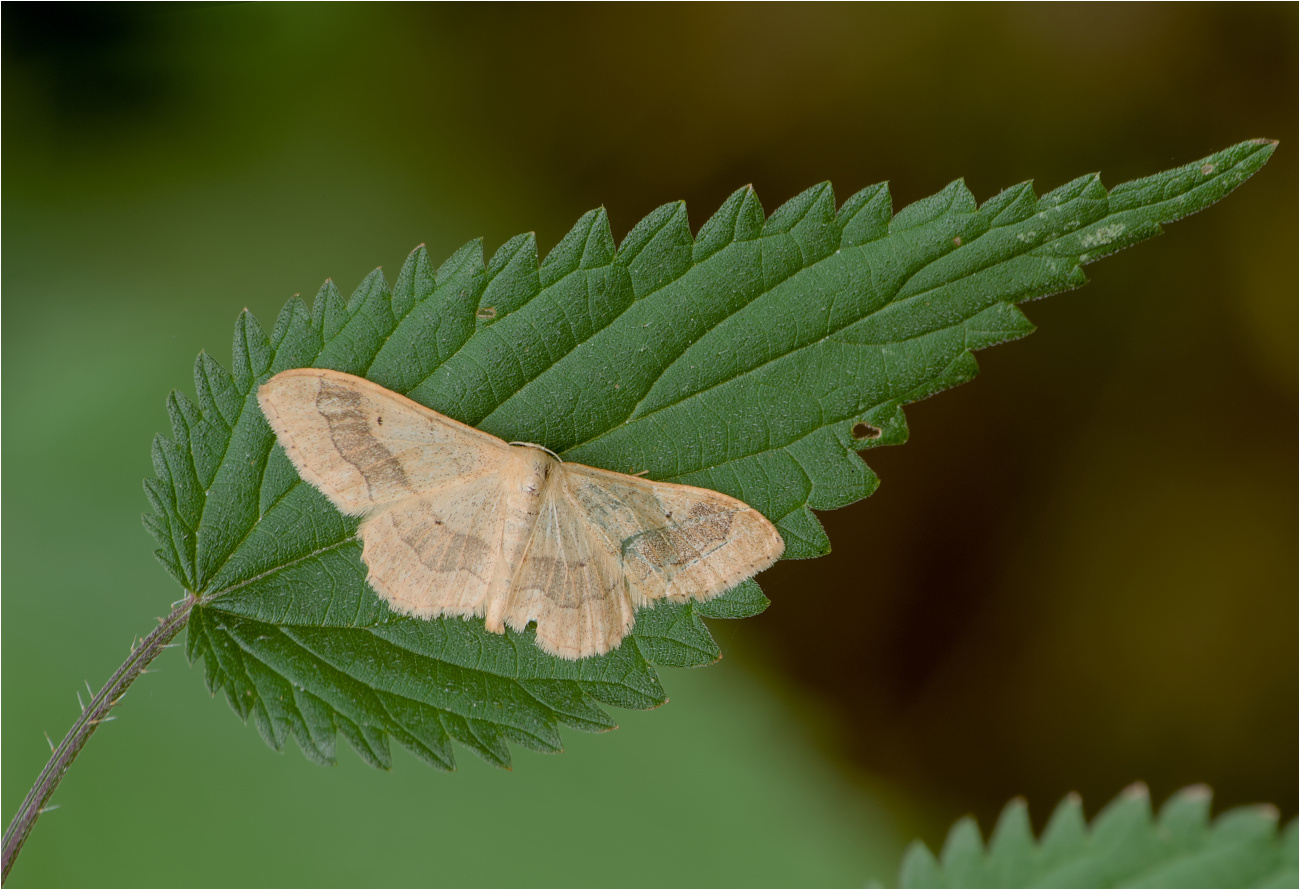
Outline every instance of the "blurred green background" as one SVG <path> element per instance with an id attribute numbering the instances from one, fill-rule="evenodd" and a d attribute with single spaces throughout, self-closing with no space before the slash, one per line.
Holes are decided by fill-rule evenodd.
<path id="1" fill-rule="evenodd" d="M 377 264 L 392 278 L 409 249 L 424 241 L 436 260 L 478 235 L 489 249 L 532 228 L 545 252 L 585 209 L 604 204 L 618 239 L 657 204 L 684 197 L 697 227 L 734 188 L 752 182 L 769 211 L 810 184 L 830 179 L 840 197 L 889 178 L 897 209 L 963 175 L 979 199 L 1030 177 L 1044 190 L 1094 169 L 1112 186 L 1256 136 L 1283 140 L 1271 163 L 1237 193 L 1158 239 L 1090 267 L 1091 287 L 1026 307 L 1039 333 L 983 354 L 977 381 L 909 409 L 913 441 L 869 455 L 884 484 L 872 499 L 823 517 L 836 551 L 820 561 L 780 564 L 761 578 L 774 605 L 759 619 L 713 625 L 727 657 L 709 670 L 665 672 L 671 704 L 653 713 L 618 713 L 618 733 L 567 736 L 563 756 L 519 754 L 509 774 L 462 755 L 458 774 L 436 774 L 402 753 L 386 776 L 343 750 L 334 770 L 271 752 L 172 650 L 141 681 L 77 762 L 13 871 L 12 884 L 856 885 L 892 879 L 907 838 L 937 843 L 952 820 L 971 811 L 986 828 L 1008 797 L 1026 795 L 1038 824 L 1066 791 L 1082 791 L 1089 814 L 1131 780 L 1148 780 L 1158 801 L 1188 782 L 1210 782 L 1221 806 L 1267 799 L 1291 816 L 1297 807 L 1297 52 L 1295 4 L 974 6 L 3 5 L 3 489 L 3 805 L 8 820 L 57 739 L 76 716 L 76 690 L 99 685 L 180 593 L 153 559 L 141 486 L 169 388 L 189 390 L 193 356 L 206 349 L 228 364 L 232 322 L 245 305 L 268 325 L 285 299 L 332 276 L 347 293 Z"/>

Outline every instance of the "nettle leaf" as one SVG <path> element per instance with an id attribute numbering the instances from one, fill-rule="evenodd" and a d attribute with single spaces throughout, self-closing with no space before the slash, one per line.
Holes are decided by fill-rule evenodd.
<path id="1" fill-rule="evenodd" d="M 1154 818 L 1148 790 L 1140 783 L 1124 791 L 1087 825 L 1079 798 L 1071 794 L 1057 806 L 1040 838 L 1034 839 L 1025 802 L 1018 799 L 1006 805 L 985 847 L 975 822 L 967 816 L 951 828 L 938 860 L 919 840 L 909 848 L 899 878 L 900 887 L 1294 887 L 1299 880 L 1297 824 L 1294 819 L 1279 831 L 1277 810 L 1269 805 L 1231 809 L 1210 822 L 1211 791 L 1205 786 L 1191 786 L 1172 796 Z"/>
<path id="2" fill-rule="evenodd" d="M 173 436 L 156 438 L 146 526 L 159 542 L 158 557 L 182 586 L 200 596 L 187 634 L 189 657 L 204 659 L 207 681 L 278 750 L 290 735 L 314 761 L 332 762 L 339 732 L 369 763 L 387 767 L 391 738 L 437 767 L 453 767 L 452 739 L 503 767 L 510 762 L 509 741 L 543 752 L 561 749 L 560 725 L 593 732 L 614 727 L 602 705 L 648 709 L 666 700 L 653 665 L 696 666 L 720 657 L 702 618 L 740 618 L 760 613 L 768 602 L 752 580 L 708 604 L 664 605 L 639 613 L 633 635 L 609 655 L 572 662 L 546 656 L 532 643 L 533 633 L 488 634 L 480 621 L 396 617 L 367 587 L 355 520 L 343 516 L 296 474 L 257 407 L 255 388 L 278 371 L 315 365 L 360 375 L 504 439 L 540 443 L 571 461 L 724 491 L 756 507 L 778 525 L 793 559 L 825 554 L 830 545 L 812 510 L 838 508 L 870 495 L 877 479 L 855 452 L 907 438 L 902 406 L 972 378 L 974 350 L 1026 335 L 1033 327 L 1013 304 L 1083 285 L 1082 264 L 1159 233 L 1161 224 L 1207 207 L 1263 166 L 1275 144 L 1254 140 L 1195 163 L 1106 191 L 1097 175 L 1084 176 L 1037 199 L 1027 182 L 979 204 L 960 181 L 894 215 L 886 186 L 867 187 L 837 208 L 829 184 L 811 188 L 766 217 L 752 189 L 739 189 L 692 237 L 683 203 L 667 204 L 643 219 L 616 248 L 603 210 L 588 212 L 539 265 L 533 235 L 512 238 L 487 263 L 476 240 L 435 268 L 423 246 L 411 254 L 391 289 L 377 269 L 347 299 L 328 281 L 310 306 L 289 300 L 268 336 L 246 311 L 236 325 L 231 370 L 203 353 L 194 366 L 197 403 L 174 391 L 168 401 Z"/>

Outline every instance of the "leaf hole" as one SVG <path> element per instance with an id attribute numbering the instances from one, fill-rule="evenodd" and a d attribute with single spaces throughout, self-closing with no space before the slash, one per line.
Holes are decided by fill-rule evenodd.
<path id="1" fill-rule="evenodd" d="M 862 422 L 858 422 L 852 429 L 852 435 L 854 439 L 859 441 L 866 440 L 874 440 L 879 438 L 883 432 L 881 428 Z"/>
<path id="2" fill-rule="evenodd" d="M 1215 169 L 1214 164 L 1208 163 L 1202 166 L 1201 171 L 1203 175 L 1208 175 L 1212 173 Z"/>

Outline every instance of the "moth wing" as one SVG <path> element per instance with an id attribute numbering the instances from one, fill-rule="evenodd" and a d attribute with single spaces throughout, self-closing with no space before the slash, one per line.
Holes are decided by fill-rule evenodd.
<path id="1" fill-rule="evenodd" d="M 705 601 L 722 593 L 773 564 L 784 550 L 784 542 L 776 528 L 758 511 L 743 502 L 719 492 L 696 487 L 649 480 L 576 464 L 564 464 L 564 482 L 579 511 L 616 554 L 635 607 L 664 598 L 677 603 L 691 599 Z"/>
<path id="2" fill-rule="evenodd" d="M 258 401 L 272 429 L 302 478 L 323 492 L 342 512 L 356 516 L 388 503 L 436 491 L 442 487 L 496 472 L 509 456 L 509 448 L 502 440 L 445 416 L 363 378 L 329 370 L 304 368 L 285 371 L 273 377 L 258 390 Z"/>
<path id="3" fill-rule="evenodd" d="M 363 542 L 363 559 L 368 568 L 368 583 L 397 612 L 423 618 L 451 615 L 464 617 L 485 615 L 490 584 L 501 560 L 504 529 L 505 493 L 500 474 L 489 474 L 385 506 L 363 520 L 359 532 Z"/>
<path id="4" fill-rule="evenodd" d="M 547 653 L 573 659 L 604 653 L 618 646 L 633 626 L 634 611 L 616 548 L 594 528 L 562 483 L 565 465 L 560 463 L 561 478 L 548 488 L 527 546 L 513 577 L 506 602 L 505 623 L 521 632 L 530 621 L 537 621 L 537 643 Z"/>

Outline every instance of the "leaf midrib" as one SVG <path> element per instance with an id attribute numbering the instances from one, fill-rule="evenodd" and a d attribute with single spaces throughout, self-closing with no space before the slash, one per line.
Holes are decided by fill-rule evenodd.
<path id="1" fill-rule="evenodd" d="M 640 422 L 668 409 L 705 396 L 714 390 L 762 371 L 766 368 L 870 318 L 887 309 L 901 304 L 897 297 L 911 281 L 935 263 L 952 254 L 951 250 L 938 255 L 919 266 L 897 282 L 888 298 L 872 311 L 855 318 L 847 319 L 777 356 L 765 359 L 744 370 L 714 381 L 702 388 L 659 405 L 643 414 L 638 414 L 640 407 L 653 395 L 656 385 L 675 367 L 688 357 L 686 351 L 667 364 L 647 387 L 644 394 L 620 422 L 615 422 L 599 433 L 564 449 L 562 455 L 592 444 L 612 434 L 632 418 Z M 678 282 L 689 272 L 702 268 L 723 256 L 728 251 L 724 248 L 716 251 L 699 263 L 686 264 L 677 276 L 659 284 L 633 300 L 603 326 L 594 330 L 586 339 L 579 341 L 557 358 L 522 381 L 519 390 L 540 378 L 583 345 L 615 324 L 638 304 Z M 782 278 L 755 292 L 752 298 L 735 307 L 702 330 L 700 336 L 688 344 L 688 348 L 763 297 L 792 279 L 814 268 L 819 264 L 841 254 L 845 248 L 842 244 L 831 253 L 809 263 L 801 248 L 801 264 Z M 964 270 L 960 277 L 964 278 L 1045 248 L 1049 245 L 1076 234 L 1075 227 L 1051 239 L 1033 244 L 1026 243 L 1024 247 L 972 270 Z M 356 535 L 210 594 L 210 598 L 214 599 L 255 581 L 317 555 L 337 548 L 354 539 Z M 579 259 L 579 266 L 547 286 L 542 287 L 519 308 L 529 305 L 552 288 L 558 287 L 573 275 L 611 268 L 619 263 L 621 257 L 617 252 L 611 262 L 599 267 L 582 267 Z M 809 433 L 782 444 L 733 460 L 739 460 L 783 448 L 817 431 L 855 416 L 861 411 L 842 417 L 838 416 L 813 428 Z M 412 391 L 433 378 L 437 371 L 462 352 L 475 339 L 471 334 L 428 375 L 406 391 Z M 263 512 L 250 526 L 241 541 L 229 550 L 220 565 L 216 566 L 209 577 L 216 577 L 248 538 L 267 512 Z M 396 322 L 381 342 L 386 344 L 423 301 L 418 299 L 400 314 L 394 313 Z M 757 242 L 766 238 L 791 237 L 789 228 L 779 233 L 765 234 L 761 232 L 754 238 L 732 240 L 726 247 Z M 963 319 L 958 322 L 931 330 L 899 342 L 908 342 L 943 331 L 949 331 L 963 326 L 970 319 Z M 950 285 L 955 279 L 950 278 L 928 289 L 906 296 L 905 301 L 920 299 Z M 989 228 L 960 246 L 974 245 L 994 231 L 1017 223 L 1008 223 L 1000 226 L 990 223 Z M 728 460 L 714 464 L 694 468 L 667 478 L 675 478 L 716 468 L 732 461 Z M 249 400 L 246 394 L 230 427 L 232 433 L 247 408 Z M 1178 195 L 1128 208 L 1124 212 L 1182 198 L 1187 192 Z M 1107 203 L 1107 213 L 1085 225 L 1093 226 L 1102 224 L 1114 214 Z M 891 232 L 887 231 L 881 237 L 851 245 L 852 249 L 860 249 L 865 245 L 890 237 Z M 670 213 L 655 231 L 656 236 L 673 223 L 674 217 Z M 366 367 L 367 374 L 382 351 L 382 346 L 370 358 Z M 223 464 L 233 440 L 233 434 L 227 441 L 221 460 Z M 818 202 L 812 201 L 800 219 L 806 219 Z M 484 415 L 489 415 L 503 404 L 505 400 L 498 400 L 496 405 Z M 264 478 L 267 461 L 263 461 L 259 471 Z M 206 507 L 210 487 L 204 489 Z M 391 312 L 391 289 L 384 287 L 390 296 L 389 304 Z M 1047 210 L 1039 210 L 1035 215 L 1042 216 Z M 972 216 L 978 214 L 978 210 L 963 215 Z M 1222 175 L 1228 173 L 1226 169 L 1215 173 Z M 286 492 L 290 491 L 298 484 L 297 480 Z M 1228 170 L 1241 166 L 1239 161 Z M 647 244 L 653 241 L 653 236 L 645 240 Z M 841 225 L 840 238 L 844 237 Z"/>

